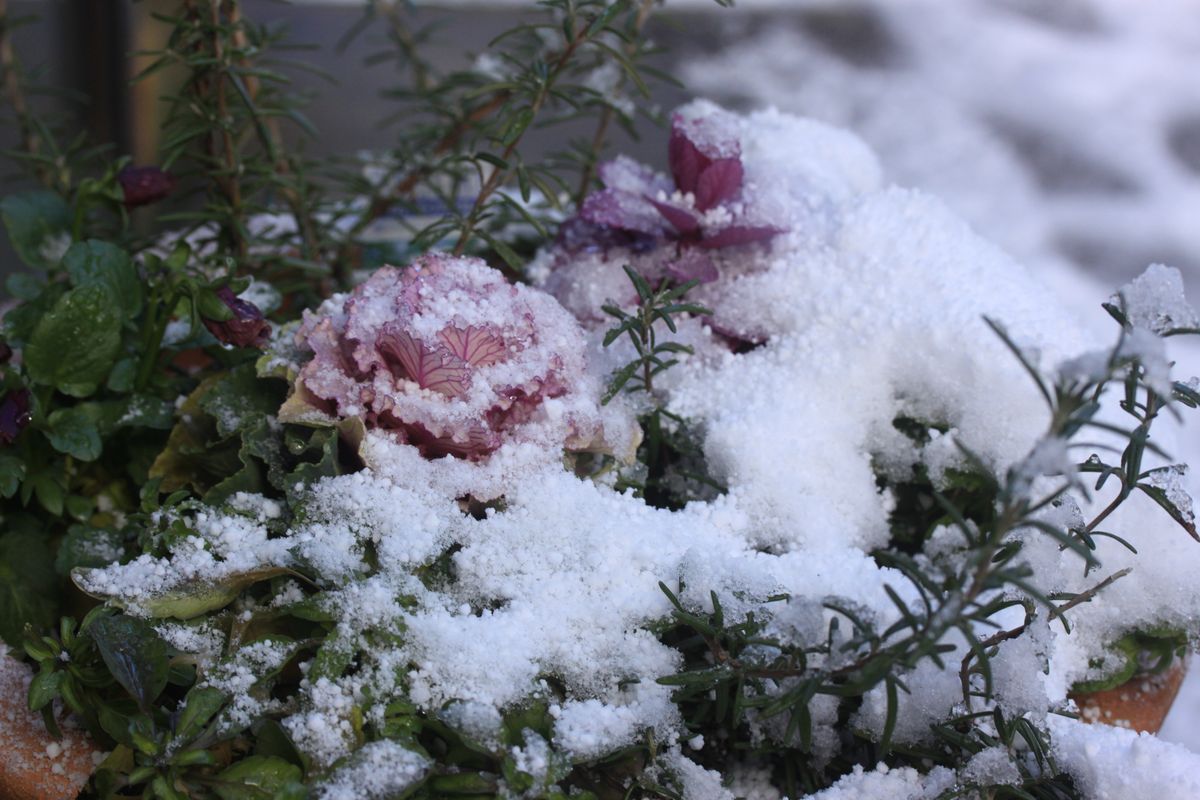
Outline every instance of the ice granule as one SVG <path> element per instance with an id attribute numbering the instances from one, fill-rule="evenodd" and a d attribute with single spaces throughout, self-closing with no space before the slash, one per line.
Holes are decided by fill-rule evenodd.
<path id="1" fill-rule="evenodd" d="M 1023 782 L 1020 773 L 1013 760 L 1014 756 L 1005 747 L 993 746 L 985 749 L 974 755 L 960 772 L 962 779 L 969 783 L 986 786 L 1007 785 L 1018 785 Z"/>
<path id="2" fill-rule="evenodd" d="M 358 750 L 347 764 L 340 767 L 316 789 L 316 797 L 320 800 L 383 800 L 401 795 L 405 789 L 420 781 L 432 765 L 429 759 L 392 741 L 384 740 L 368 743 Z"/>
<path id="3" fill-rule="evenodd" d="M 1152 264 L 1139 276 L 1119 290 L 1119 295 L 1124 298 L 1126 316 L 1131 324 L 1162 335 L 1174 329 L 1200 327 L 1200 314 L 1185 299 L 1182 275 L 1178 269 L 1160 264 Z M 1110 302 L 1117 303 L 1119 298 L 1115 295 Z"/>

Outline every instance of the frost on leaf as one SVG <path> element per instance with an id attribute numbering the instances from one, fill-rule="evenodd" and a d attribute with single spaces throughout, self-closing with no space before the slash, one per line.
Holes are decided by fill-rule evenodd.
<path id="1" fill-rule="evenodd" d="M 1161 336 L 1185 330 L 1200 328 L 1200 316 L 1185 298 L 1182 276 L 1179 270 L 1159 264 L 1153 264 L 1138 277 L 1123 287 L 1110 301 L 1119 307 L 1121 298 L 1124 303 L 1123 312 L 1130 324 L 1137 328 L 1143 328 Z"/>
<path id="2" fill-rule="evenodd" d="M 1184 481 L 1187 471 L 1187 465 L 1179 464 L 1154 469 L 1148 472 L 1144 479 L 1136 486 L 1157 503 L 1195 539 L 1200 540 L 1200 534 L 1197 530 L 1191 497 L 1184 486 Z"/>
<path id="3" fill-rule="evenodd" d="M 313 355 L 297 374 L 294 393 L 279 413 L 283 421 L 354 420 L 414 447 L 428 458 L 451 456 L 479 461 L 511 438 L 543 440 L 551 449 L 589 445 L 599 438 L 601 426 L 591 394 L 600 395 L 586 371 L 584 336 L 577 323 L 546 293 L 509 284 L 502 275 L 476 259 L 428 255 L 406 268 L 383 267 L 348 295 L 333 297 L 314 313 L 307 313 L 297 335 L 297 345 Z M 546 402 L 554 400 L 554 413 L 547 413 Z"/>

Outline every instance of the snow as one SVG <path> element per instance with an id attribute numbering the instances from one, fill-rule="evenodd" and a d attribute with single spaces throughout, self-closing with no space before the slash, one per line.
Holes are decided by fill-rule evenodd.
<path id="1" fill-rule="evenodd" d="M 954 784 L 954 774 L 945 768 L 937 767 L 924 775 L 911 768 L 890 769 L 881 763 L 874 771 L 866 771 L 859 767 L 829 788 L 808 796 L 814 800 L 919 800 L 936 797 Z"/>
<path id="2" fill-rule="evenodd" d="M 571 759 L 599 758 L 652 732 L 668 754 L 666 765 L 695 800 L 730 797 L 717 778 L 678 752 L 690 737 L 659 678 L 680 668 L 679 656 L 646 628 L 671 614 L 661 581 L 691 610 L 711 611 L 711 590 L 732 620 L 753 612 L 784 642 L 811 646 L 823 640 L 829 597 L 862 609 L 883 630 L 899 616 L 884 585 L 912 604 L 916 593 L 898 574 L 875 563 L 869 552 L 889 540 L 888 515 L 896 500 L 875 481 L 876 463 L 899 475 L 923 466 L 944 475 L 957 439 L 1000 474 L 1015 466 L 1032 492 L 1065 479 L 1063 443 L 1042 441 L 1049 415 L 1030 379 L 982 317 L 994 318 L 1047 373 L 1096 345 L 1094 337 L 1038 278 L 923 192 L 884 186 L 877 161 L 856 136 L 772 111 L 738 117 L 701 101 L 681 113 L 716 118 L 723 135 L 736 135 L 746 163 L 747 191 L 762 196 L 788 230 L 766 245 L 722 255 L 721 276 L 702 293 L 721 327 L 762 336 L 764 345 L 738 356 L 694 325 L 687 333 L 701 345 L 663 385 L 671 408 L 702 426 L 706 456 L 729 494 L 670 513 L 570 473 L 545 443 L 511 439 L 475 462 L 449 457 L 431 460 L 384 432 L 366 431 L 361 450 L 369 470 L 316 483 L 288 532 L 267 535 L 268 504 L 243 496 L 232 510 L 196 512 L 187 522 L 194 532 L 161 560 L 147 557 L 82 575 L 81 585 L 147 614 L 164 592 L 227 581 L 256 570 L 308 564 L 325 592 L 339 642 L 362 652 L 351 675 L 307 675 L 283 725 L 316 764 L 325 769 L 353 751 L 353 709 L 378 722 L 388 699 L 405 695 L 424 711 L 462 720 L 481 741 L 496 741 L 502 715 L 539 698 L 550 707 L 553 750 Z M 1132 572 L 1071 613 L 1072 629 L 1034 619 L 1026 636 L 1003 644 L 994 666 L 999 702 L 1012 713 L 1044 718 L 1113 640 L 1132 628 L 1162 624 L 1194 630 L 1200 614 L 1199 549 L 1149 498 L 1137 496 L 1104 524 L 1139 547 L 1136 557 L 1108 539 L 1098 543 L 1104 576 L 1129 566 Z M 1195 765 L 1187 751 L 1056 723 L 1064 763 L 1103 798 L 1119 767 L 1135 767 L 1148 752 Z M 956 665 L 966 651 L 956 632 L 946 671 L 926 660 L 906 677 L 895 741 L 918 741 L 962 702 Z M 858 770 L 817 798 L 929 798 L 971 775 L 1009 780 L 992 753 L 957 776 L 946 770 Z M 353 756 L 324 791 L 339 800 L 358 779 L 369 796 L 398 792 L 428 766 L 399 745 L 378 743 Z M 1023 552 L 1045 592 L 1083 592 L 1101 579 L 1052 541 L 1029 530 Z M 217 667 L 211 680 L 231 691 L 245 691 L 283 655 L 269 642 Z M 587 256 L 569 264 L 552 252 L 542 267 L 569 270 L 586 284 L 608 287 L 621 259 Z M 891 423 L 903 415 L 951 431 L 921 446 L 899 433 Z M 883 729 L 883 698 L 868 694 L 857 721 L 868 732 Z M 1193 779 L 1166 770 L 1146 777 L 1169 796 Z M 594 329 L 593 293 L 565 299 Z M 935 540 L 928 558 L 959 558 L 950 533 Z M 1145 330 L 1132 353 L 1160 355 L 1163 340 Z M 1103 492 L 1076 500 L 1087 518 L 1109 500 Z M 468 496 L 499 501 L 472 515 L 458 502 Z M 445 555 L 453 567 L 439 578 L 421 579 Z M 1086 753 L 1092 745 L 1114 748 L 1099 764 Z M 828 724 L 837 708 L 814 704 L 819 722 Z M 759 720 L 756 734 L 768 741 L 780 732 Z M 997 615 L 996 624 L 1010 628 L 1021 619 Z M 1074 505 L 1046 512 L 1073 516 Z"/>
<path id="3" fill-rule="evenodd" d="M 383 800 L 402 794 L 406 788 L 418 782 L 425 774 L 431 765 L 429 759 L 394 742 L 385 740 L 368 743 L 359 749 L 350 763 L 341 767 L 317 789 L 316 796 L 319 800 Z"/>
<path id="4" fill-rule="evenodd" d="M 1123 310 L 1130 323 L 1159 335 L 1163 335 L 1174 329 L 1200 327 L 1200 315 L 1185 301 L 1182 275 L 1178 269 L 1154 263 L 1141 275 L 1123 287 L 1119 294 L 1110 300 L 1119 306 L 1122 299 L 1124 303 Z"/>
<path id="5" fill-rule="evenodd" d="M 1181 746 L 1150 735 L 1112 726 L 1087 724 L 1059 717 L 1051 717 L 1053 756 L 1071 773 L 1089 798 L 1096 800 L 1119 800 L 1132 797 L 1160 798 L 1164 800 L 1183 800 L 1200 796 L 1200 760 L 1195 753 Z"/>

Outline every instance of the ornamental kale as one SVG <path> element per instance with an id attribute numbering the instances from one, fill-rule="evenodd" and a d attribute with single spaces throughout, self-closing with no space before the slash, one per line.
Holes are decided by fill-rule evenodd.
<path id="1" fill-rule="evenodd" d="M 282 420 L 312 420 L 314 411 L 332 418 L 361 420 L 366 428 L 386 431 L 399 442 L 415 445 L 428 459 L 450 455 L 477 461 L 496 450 L 507 438 L 528 438 L 564 419 L 566 425 L 559 444 L 574 448 L 587 448 L 600 436 L 598 382 L 586 374 L 583 333 L 573 319 L 550 295 L 509 282 L 478 259 L 432 255 L 421 258 L 405 269 L 384 266 L 350 294 L 335 296 L 314 313 L 307 311 L 296 342 L 314 354 L 296 378 L 296 393 L 281 413 Z"/>
<path id="2" fill-rule="evenodd" d="M 715 281 L 720 272 L 709 251 L 769 241 L 784 230 L 759 221 L 760 213 L 743 193 L 744 173 L 740 143 L 734 134 L 726 128 L 724 112 L 703 116 L 674 114 L 669 142 L 670 179 L 624 156 L 599 166 L 599 175 L 606 187 L 589 195 L 582 204 L 577 217 L 563 226 L 559 242 L 569 252 L 624 247 L 636 253 L 639 270 L 655 279 L 662 274 L 680 283 L 694 280 L 703 283 Z"/>

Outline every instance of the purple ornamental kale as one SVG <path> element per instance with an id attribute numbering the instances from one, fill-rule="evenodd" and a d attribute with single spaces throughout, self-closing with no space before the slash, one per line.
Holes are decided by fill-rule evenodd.
<path id="1" fill-rule="evenodd" d="M 522 436 L 527 424 L 546 418 L 546 402 L 577 390 L 584 378 L 583 335 L 574 319 L 550 296 L 527 287 L 513 285 L 479 259 L 426 254 L 407 268 L 383 267 L 347 296 L 334 297 L 313 314 L 307 311 L 296 342 L 315 353 L 296 378 L 296 391 L 280 415 L 281 419 L 301 419 L 313 408 L 328 417 L 360 419 L 366 428 L 385 431 L 399 441 L 416 447 L 427 458 L 450 456 L 480 461 L 513 436 Z M 589 442 L 593 433 L 581 424 L 563 445 L 572 446 L 575 438 Z"/>
<path id="2" fill-rule="evenodd" d="M 203 323 L 213 336 L 222 343 L 238 347 L 262 347 L 266 342 L 270 333 L 270 325 L 265 321 L 263 313 L 256 305 L 238 297 L 227 285 L 216 291 L 217 296 L 231 312 L 232 316 L 225 320 L 219 320 L 204 318 Z"/>
<path id="3" fill-rule="evenodd" d="M 640 254 L 662 246 L 675 248 L 666 261 L 666 271 L 674 280 L 711 282 L 719 276 L 709 251 L 770 240 L 783 231 L 777 227 L 750 223 L 747 218 L 746 204 L 742 195 L 744 173 L 739 142 L 703 118 L 691 119 L 675 114 L 668 149 L 671 179 L 623 156 L 600 166 L 599 175 L 606 188 L 592 193 L 584 201 L 576 218 L 563 225 L 559 243 L 570 252 L 624 247 Z"/>

